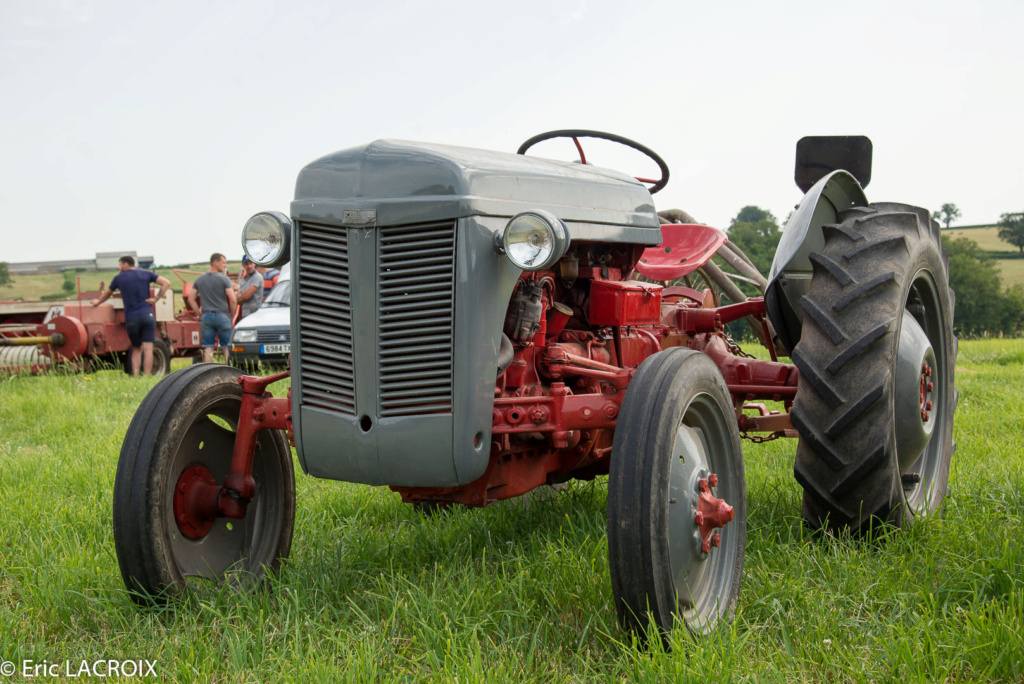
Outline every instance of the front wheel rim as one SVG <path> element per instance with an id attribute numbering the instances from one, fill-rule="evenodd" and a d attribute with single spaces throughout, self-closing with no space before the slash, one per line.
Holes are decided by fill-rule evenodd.
<path id="1" fill-rule="evenodd" d="M 240 401 L 236 399 L 222 399 L 210 403 L 198 412 L 174 451 L 167 475 L 164 503 L 165 519 L 164 527 L 173 561 L 180 576 L 213 579 L 226 577 L 238 583 L 246 576 L 260 576 L 275 560 L 283 523 L 285 478 L 277 459 L 264 452 L 275 449 L 270 439 L 258 439 L 252 473 L 256 483 L 256 492 L 248 504 L 245 517 L 238 519 L 217 517 L 202 535 L 195 538 L 184 532 L 175 513 L 175 494 L 184 474 L 199 467 L 210 473 L 215 482 L 222 484 L 229 473 Z"/>
<path id="2" fill-rule="evenodd" d="M 710 485 L 710 493 L 726 501 L 738 502 L 742 495 L 737 472 L 726 456 L 733 452 L 732 437 L 712 396 L 701 394 L 694 397 L 685 409 L 673 443 L 669 476 L 667 528 L 669 559 L 673 586 L 678 598 L 678 612 L 692 630 L 703 631 L 725 607 L 720 602 L 729 595 L 734 579 L 736 559 L 739 552 L 739 537 L 727 523 L 704 538 L 695 518 L 700 508 L 701 484 L 717 474 L 717 485 Z M 716 535 L 719 546 L 710 546 L 711 538 Z"/>

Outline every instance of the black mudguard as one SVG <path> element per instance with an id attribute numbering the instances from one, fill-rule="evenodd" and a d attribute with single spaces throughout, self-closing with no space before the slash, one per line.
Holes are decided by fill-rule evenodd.
<path id="1" fill-rule="evenodd" d="M 774 258 L 765 293 L 766 310 L 780 340 L 789 351 L 799 342 L 802 323 L 802 310 L 799 305 L 800 298 L 808 292 L 812 271 L 810 253 L 820 253 L 824 245 L 823 225 L 837 223 L 839 213 L 854 207 L 869 205 L 866 196 L 859 182 L 849 172 L 838 170 L 827 174 L 811 187 L 789 219 Z"/>

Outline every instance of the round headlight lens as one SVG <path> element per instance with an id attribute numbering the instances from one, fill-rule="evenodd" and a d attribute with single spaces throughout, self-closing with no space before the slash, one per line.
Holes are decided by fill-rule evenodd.
<path id="1" fill-rule="evenodd" d="M 259 212 L 248 220 L 243 229 L 242 238 L 242 245 L 246 254 L 259 266 L 278 266 L 289 260 L 289 253 L 291 230 L 291 222 L 287 217 L 277 211 Z"/>
<path id="2" fill-rule="evenodd" d="M 537 210 L 518 214 L 511 219 L 504 230 L 502 246 L 508 258 L 518 267 L 524 270 L 542 270 L 553 266 L 565 253 L 569 245 L 568 231 L 564 223 L 558 218 L 546 211 Z"/>

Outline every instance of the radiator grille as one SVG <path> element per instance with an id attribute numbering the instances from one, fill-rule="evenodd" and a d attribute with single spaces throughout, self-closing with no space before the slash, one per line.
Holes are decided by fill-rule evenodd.
<path id="1" fill-rule="evenodd" d="M 288 343 L 290 340 L 290 329 L 286 327 L 270 328 L 272 329 L 261 328 L 257 330 L 257 342 L 262 343 Z"/>
<path id="2" fill-rule="evenodd" d="M 455 223 L 444 223 L 378 228 L 378 293 L 379 309 L 378 352 L 380 417 L 450 413 L 452 409 L 452 376 L 455 263 Z"/>
<path id="3" fill-rule="evenodd" d="M 347 229 L 304 223 L 298 231 L 299 272 L 298 277 L 298 329 L 302 363 L 301 403 L 351 415 L 355 415 L 355 390 Z"/>

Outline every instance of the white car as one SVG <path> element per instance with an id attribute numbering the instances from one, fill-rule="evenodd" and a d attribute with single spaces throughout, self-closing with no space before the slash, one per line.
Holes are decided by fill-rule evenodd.
<path id="1" fill-rule="evenodd" d="M 287 366 L 290 348 L 290 264 L 282 267 L 279 279 L 273 290 L 257 311 L 239 321 L 232 332 L 231 345 L 231 364 L 235 366 L 255 366 L 258 362 L 270 366 Z"/>

